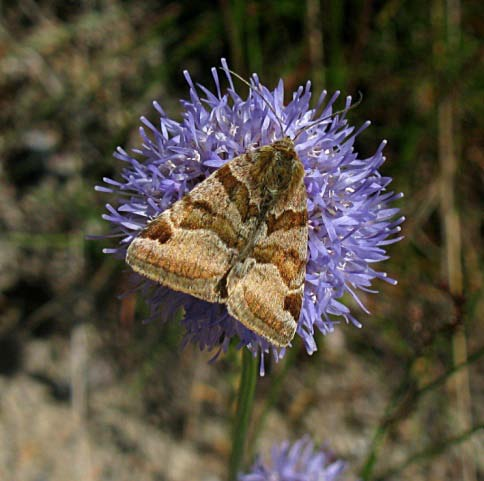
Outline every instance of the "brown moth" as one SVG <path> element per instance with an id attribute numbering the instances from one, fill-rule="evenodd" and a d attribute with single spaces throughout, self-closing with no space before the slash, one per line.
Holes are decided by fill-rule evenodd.
<path id="1" fill-rule="evenodd" d="M 277 346 L 287 346 L 294 336 L 302 305 L 307 257 L 308 230 L 307 221 L 307 196 L 304 184 L 304 168 L 294 149 L 294 143 L 288 136 L 272 143 L 247 152 L 226 163 L 150 223 L 131 244 L 127 250 L 126 261 L 134 271 L 169 288 L 186 293 L 209 302 L 225 303 L 230 314 L 248 328 Z"/>

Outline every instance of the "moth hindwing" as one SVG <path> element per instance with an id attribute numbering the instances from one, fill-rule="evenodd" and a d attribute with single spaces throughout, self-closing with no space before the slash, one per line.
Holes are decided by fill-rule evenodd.
<path id="1" fill-rule="evenodd" d="M 288 137 L 245 153 L 229 161 L 152 221 L 129 246 L 125 260 L 136 272 L 174 290 L 184 292 L 209 302 L 225 303 L 230 314 L 248 328 L 278 347 L 287 346 L 293 338 L 302 307 L 308 238 L 307 215 L 307 198 L 304 182 L 304 168 L 295 151 L 293 141 Z"/>

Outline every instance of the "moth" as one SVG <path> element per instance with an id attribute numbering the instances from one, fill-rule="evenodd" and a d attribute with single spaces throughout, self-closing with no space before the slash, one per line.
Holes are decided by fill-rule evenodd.
<path id="1" fill-rule="evenodd" d="M 224 303 L 229 313 L 245 326 L 278 347 L 288 346 L 294 336 L 301 311 L 304 291 L 304 282 L 308 252 L 307 197 L 304 181 L 304 168 L 289 137 L 285 137 L 270 144 L 248 151 L 226 163 L 156 218 L 134 239 L 127 250 L 126 261 L 135 272 L 172 289 L 186 293 L 209 302 Z"/>

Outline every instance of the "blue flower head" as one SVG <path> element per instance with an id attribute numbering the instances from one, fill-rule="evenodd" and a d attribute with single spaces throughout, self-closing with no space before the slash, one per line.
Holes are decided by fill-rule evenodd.
<path id="1" fill-rule="evenodd" d="M 343 479 L 342 475 L 345 469 L 345 463 L 340 460 L 335 460 L 333 456 L 321 449 L 315 449 L 313 443 L 307 436 L 290 445 L 287 441 L 277 445 L 272 448 L 271 458 L 269 462 L 263 462 L 262 459 L 258 459 L 249 473 L 240 475 L 238 481 L 339 481 Z"/>
<path id="2" fill-rule="evenodd" d="M 309 354 L 316 350 L 315 332 L 330 333 L 339 319 L 361 326 L 341 299 L 348 292 L 367 313 L 358 296 L 358 289 L 369 293 L 373 279 L 378 278 L 395 283 L 386 273 L 375 270 L 372 264 L 387 259 L 385 246 L 397 241 L 403 219 L 390 204 L 402 195 L 386 191 L 391 179 L 380 174 L 379 169 L 385 159 L 382 152 L 386 142 L 382 142 L 372 157 L 361 159 L 354 149 L 355 137 L 371 123 L 367 121 L 357 130 L 345 119 L 352 100 L 348 97 L 342 112 L 333 114 L 333 106 L 339 95 L 338 91 L 328 100 L 324 90 L 314 107 L 310 107 L 311 93 L 310 81 L 293 93 L 290 101 L 284 105 L 284 86 L 281 79 L 273 91 L 261 84 L 255 73 L 251 79 L 253 87 L 245 99 L 238 94 L 226 62 L 222 59 L 222 68 L 228 87 L 224 94 L 218 70 L 212 69 L 216 92 L 212 92 L 202 85 L 195 86 L 187 71 L 185 76 L 189 86 L 190 99 L 182 102 L 182 121 L 169 119 L 157 101 L 153 104 L 160 117 L 158 127 L 142 116 L 140 131 L 143 146 L 128 153 L 119 147 L 114 155 L 125 164 L 121 181 L 104 178 L 105 186 L 98 186 L 97 190 L 114 195 L 117 207 L 107 204 L 107 212 L 103 217 L 110 222 L 116 235 L 121 237 L 120 246 L 104 251 L 124 258 L 127 247 L 148 222 L 181 198 L 197 184 L 226 162 L 253 147 L 269 144 L 282 137 L 281 128 L 295 141 L 295 148 L 305 168 L 305 183 L 308 196 L 309 236 L 304 301 L 297 331 Z M 183 307 L 182 322 L 186 330 L 184 343 L 194 342 L 202 349 L 218 348 L 218 353 L 226 350 L 231 339 L 237 337 L 239 347 L 247 346 L 254 353 L 272 353 L 277 361 L 285 352 L 276 348 L 229 316 L 224 305 L 208 303 L 137 277 L 137 287 L 148 301 L 153 318 L 168 319 Z"/>

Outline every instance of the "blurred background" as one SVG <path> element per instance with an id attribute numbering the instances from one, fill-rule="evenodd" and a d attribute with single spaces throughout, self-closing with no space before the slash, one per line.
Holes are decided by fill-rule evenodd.
<path id="1" fill-rule="evenodd" d="M 122 165 L 110 155 L 118 144 L 128 149 L 140 144 L 137 129 L 141 114 L 156 120 L 150 101 L 157 99 L 171 117 L 180 119 L 180 99 L 188 96 L 182 71 L 188 68 L 194 80 L 212 88 L 210 66 L 219 66 L 221 56 L 242 76 L 255 71 L 270 88 L 282 77 L 288 93 L 311 78 L 316 92 L 323 88 L 364 99 L 349 115 L 357 126 L 369 118 L 373 125 L 360 136 L 357 147 L 363 158 L 373 153 L 383 137 L 389 141 L 382 173 L 394 177 L 393 189 L 406 193 L 399 205 L 408 220 L 404 225 L 405 240 L 389 248 L 391 259 L 379 267 L 400 281 L 395 288 L 377 282 L 380 294 L 364 298 L 373 315 L 357 314 L 365 328 L 342 325 L 333 335 L 319 338 L 319 351 L 309 358 L 299 345 L 279 366 L 269 363 L 267 376 L 258 383 L 250 448 L 267 454 L 272 443 L 309 434 L 318 442 L 330 446 L 336 457 L 349 460 L 347 479 L 465 481 L 484 479 L 484 408 L 482 236 L 483 226 L 483 48 L 484 13 L 481 1 L 355 0 L 221 0 L 217 2 L 98 0 L 1 1 L 0 7 L 0 479 L 25 481 L 102 480 L 224 480 L 230 444 L 229 432 L 241 357 L 232 353 L 209 365 L 210 354 L 179 346 L 183 334 L 177 322 L 141 324 L 147 306 L 132 296 L 118 298 L 128 288 L 124 263 L 100 253 L 115 240 L 85 241 L 85 234 L 107 234 L 110 226 L 100 218 L 108 198 L 92 189 L 105 176 L 117 178 Z"/>

